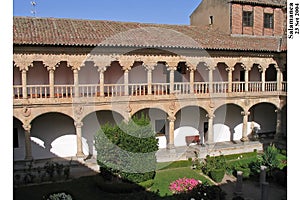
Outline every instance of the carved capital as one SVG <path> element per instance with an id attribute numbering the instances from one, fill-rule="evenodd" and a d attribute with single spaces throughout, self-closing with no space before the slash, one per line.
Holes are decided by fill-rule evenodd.
<path id="1" fill-rule="evenodd" d="M 107 66 L 98 66 L 98 72 L 103 73 L 107 70 Z"/>
<path id="2" fill-rule="evenodd" d="M 153 61 L 154 62 L 143 62 L 143 67 L 144 65 L 145 69 L 149 71 L 153 71 L 154 70 L 156 65 L 157 65 L 157 62 Z"/>
<path id="3" fill-rule="evenodd" d="M 130 71 L 132 66 L 134 62 L 129 60 L 119 60 L 119 62 L 121 66 L 124 71 Z"/>
<path id="4" fill-rule="evenodd" d="M 14 54 L 13 56 L 13 60 L 16 67 L 18 67 L 20 71 L 24 71 L 22 70 L 28 71 L 29 67 L 33 67 L 33 62 L 34 60 L 30 57 L 26 55 L 20 54 Z"/>
<path id="5" fill-rule="evenodd" d="M 79 121 L 75 121 L 74 124 L 76 128 L 81 128 L 83 126 L 83 122 Z"/>
<path id="6" fill-rule="evenodd" d="M 31 125 L 29 124 L 23 124 L 22 126 L 26 132 L 30 132 L 31 128 Z"/>
<path id="7" fill-rule="evenodd" d="M 207 115 L 206 113 L 206 117 L 210 119 L 212 119 L 216 116 L 212 113 L 208 113 Z"/>
<path id="8" fill-rule="evenodd" d="M 174 115 L 170 115 L 166 118 L 170 121 L 168 122 L 175 122 L 176 118 Z"/>
<path id="9" fill-rule="evenodd" d="M 244 111 L 241 111 L 241 115 L 244 116 L 249 116 L 250 114 L 250 112 L 246 111 L 248 112 Z"/>

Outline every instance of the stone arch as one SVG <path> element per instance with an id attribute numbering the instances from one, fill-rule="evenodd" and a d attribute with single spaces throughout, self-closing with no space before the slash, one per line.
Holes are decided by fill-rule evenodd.
<path id="1" fill-rule="evenodd" d="M 124 82 L 124 70 L 123 72 L 122 67 L 118 61 L 112 61 L 109 67 L 107 67 L 106 71 L 104 73 L 105 80 L 104 81 L 105 84 L 123 84 Z"/>
<path id="2" fill-rule="evenodd" d="M 135 61 L 132 66 L 130 71 L 129 72 L 129 84 L 132 83 L 136 83 L 134 84 L 141 83 L 147 83 L 147 71 L 145 67 L 144 66 L 142 61 Z"/>
<path id="3" fill-rule="evenodd" d="M 277 81 L 277 70 L 279 69 L 277 69 L 275 64 L 270 64 L 266 70 L 265 75 L 265 81 L 269 82 L 272 81 L 272 82 Z"/>
<path id="4" fill-rule="evenodd" d="M 45 85 L 49 84 L 49 74 L 47 70 L 47 69 L 42 61 L 33 61 L 33 67 L 29 68 L 29 69 L 27 72 L 27 85 Z"/>
<path id="5" fill-rule="evenodd" d="M 249 122 L 254 122 L 260 125 L 258 133 L 274 133 L 275 135 L 276 131 L 277 115 L 275 111 L 277 110 L 277 106 L 273 103 L 269 102 L 261 102 L 253 105 L 249 108 L 250 115 L 249 116 Z"/>
<path id="6" fill-rule="evenodd" d="M 163 110 L 159 108 L 153 107 L 146 107 L 148 108 L 141 109 L 133 114 L 132 117 L 136 116 L 141 117 L 139 116 L 143 115 L 149 118 L 153 129 L 154 130 L 159 141 L 159 148 L 166 148 L 167 146 L 167 141 L 169 138 L 169 130 L 168 113 Z"/>
<path id="7" fill-rule="evenodd" d="M 238 129 L 237 127 L 242 125 L 243 121 L 241 114 L 242 111 L 244 111 L 243 107 L 237 104 L 232 103 L 228 103 L 220 106 L 214 110 L 214 116 L 215 114 L 214 123 L 214 142 L 232 141 L 241 139 L 242 135 L 242 130 Z"/>
<path id="8" fill-rule="evenodd" d="M 85 61 L 78 72 L 78 78 L 79 84 L 99 84 L 99 74 L 98 70 L 95 66 L 94 62 L 92 61 Z"/>
<path id="9" fill-rule="evenodd" d="M 118 112 L 113 110 L 105 109 L 101 109 L 103 110 L 94 110 L 93 112 L 89 112 L 88 114 L 83 117 L 82 122 L 83 123 L 82 130 L 82 138 L 86 141 L 86 145 L 82 147 L 84 151 L 85 149 L 85 154 L 92 155 L 96 155 L 96 151 L 94 147 L 94 137 L 97 132 L 101 130 L 101 126 L 103 126 L 108 123 L 113 125 L 117 125 L 123 121 L 124 120 L 124 116 Z"/>
<path id="10" fill-rule="evenodd" d="M 13 117 L 13 159 L 16 160 L 23 160 L 25 157 L 25 137 L 24 128 L 22 127 L 23 123 L 21 120 L 14 116 Z"/>
<path id="11" fill-rule="evenodd" d="M 55 157 L 68 157 L 76 155 L 76 132 L 73 118 L 68 115 L 58 112 L 48 112 L 40 115 L 33 119 L 31 123 L 31 131 L 30 129 L 32 144 L 32 154 L 33 158 L 37 159 L 41 159 Z M 68 148 L 64 147 L 68 146 Z M 55 124 L 55 126 L 52 125 Z"/>
<path id="12" fill-rule="evenodd" d="M 168 113 L 168 107 L 167 109 L 166 105 L 162 104 L 142 104 L 144 105 L 132 106 L 131 115 L 132 116 L 134 115 L 141 110 L 148 109 L 157 109 L 161 110 L 166 113 Z"/>
<path id="13" fill-rule="evenodd" d="M 177 146 L 186 146 L 187 144 L 185 138 L 187 136 L 199 136 L 202 144 L 205 143 L 205 138 L 206 140 L 205 133 L 207 132 L 208 128 L 208 118 L 206 117 L 208 113 L 205 109 L 200 106 L 196 105 L 187 105 L 183 107 L 182 107 L 177 111 L 175 115 L 176 119 L 175 122 L 174 141 L 174 145 Z"/>

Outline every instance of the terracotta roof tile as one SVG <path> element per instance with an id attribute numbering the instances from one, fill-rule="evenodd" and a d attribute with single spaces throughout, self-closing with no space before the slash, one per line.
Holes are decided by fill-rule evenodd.
<path id="1" fill-rule="evenodd" d="M 247 4 L 266 5 L 273 6 L 283 7 L 287 5 L 287 0 L 229 0 L 229 2 L 233 2 Z"/>
<path id="2" fill-rule="evenodd" d="M 112 21 L 94 20 L 63 19 L 57 18 L 42 18 L 20 17 L 14 17 L 13 30 L 14 44 L 23 45 L 39 45 L 92 46 L 122 46 L 149 47 L 164 48 L 162 47 L 207 49 L 226 50 L 241 50 L 264 51 L 277 51 L 286 49 L 286 39 L 280 43 L 280 38 L 276 37 L 263 37 L 231 36 L 214 29 L 206 27 L 201 27 L 186 25 L 147 24 L 143 23 L 119 22 Z M 281 48 L 285 45 L 285 49 Z"/>

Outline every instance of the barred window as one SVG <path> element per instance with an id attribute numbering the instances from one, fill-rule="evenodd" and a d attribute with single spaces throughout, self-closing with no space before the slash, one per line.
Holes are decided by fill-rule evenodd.
<path id="1" fill-rule="evenodd" d="M 274 25 L 273 27 L 274 23 L 274 19 L 273 14 L 268 13 L 264 13 L 264 28 L 269 28 L 273 29 Z"/>
<path id="2" fill-rule="evenodd" d="M 253 25 L 253 12 L 251 11 L 243 11 L 243 26 L 245 26 L 252 27 Z"/>

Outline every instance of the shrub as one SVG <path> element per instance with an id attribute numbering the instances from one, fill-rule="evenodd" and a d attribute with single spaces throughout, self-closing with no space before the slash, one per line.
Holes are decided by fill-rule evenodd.
<path id="1" fill-rule="evenodd" d="M 155 154 L 158 149 L 158 141 L 155 137 L 155 134 L 148 118 L 143 116 L 140 118 L 134 117 L 126 123 L 124 122 L 118 125 L 114 125 L 107 124 L 98 131 L 95 137 L 95 147 L 97 151 L 97 161 L 100 167 L 100 172 L 109 172 L 105 174 L 117 175 L 124 179 L 137 183 L 145 181 L 154 178 L 156 167 L 156 158 Z"/>
<path id="2" fill-rule="evenodd" d="M 223 180 L 225 174 L 225 170 L 223 169 L 215 169 L 211 171 L 210 172 L 210 176 L 214 181 L 219 183 L 220 182 Z"/>
<path id="3" fill-rule="evenodd" d="M 246 168 L 238 167 L 235 169 L 235 174 L 238 170 L 239 171 L 243 172 L 243 178 L 247 178 L 246 179 L 250 177 L 251 172 L 250 168 Z"/>
<path id="4" fill-rule="evenodd" d="M 146 189 L 151 187 L 154 183 L 154 179 L 152 179 L 142 182 L 141 182 L 137 184 L 144 188 L 146 188 Z"/>
<path id="5" fill-rule="evenodd" d="M 64 193 L 57 193 L 49 195 L 50 196 L 46 199 L 48 200 L 72 200 L 72 196 L 63 192 Z"/>
<path id="6" fill-rule="evenodd" d="M 194 189 L 198 184 L 202 184 L 200 183 L 202 182 L 191 178 L 183 178 L 176 180 L 170 183 L 169 188 L 169 190 L 173 193 L 180 193 L 190 191 Z"/>

